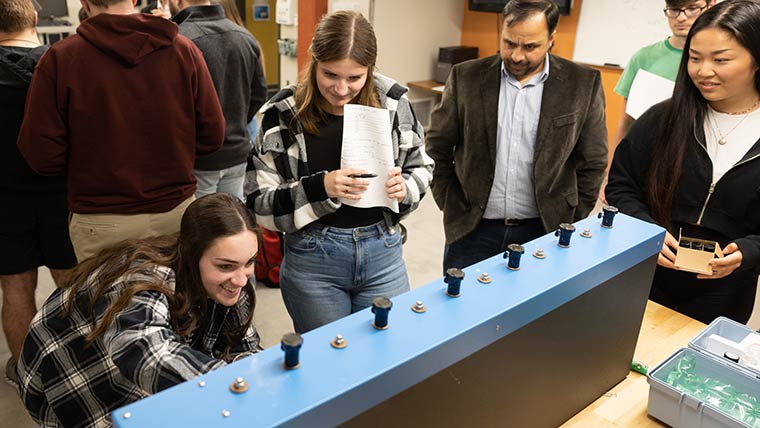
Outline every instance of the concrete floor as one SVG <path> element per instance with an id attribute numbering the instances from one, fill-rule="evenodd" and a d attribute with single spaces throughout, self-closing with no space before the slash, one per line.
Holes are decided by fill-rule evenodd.
<path id="1" fill-rule="evenodd" d="M 442 225 L 442 216 L 430 195 L 423 200 L 419 209 L 403 222 L 408 230 L 408 240 L 404 247 L 404 256 L 409 274 L 410 282 L 413 288 L 424 285 L 441 277 L 441 265 L 444 241 Z M 279 289 L 271 289 L 260 285 L 257 289 L 257 304 L 255 318 L 256 325 L 262 337 L 263 347 L 269 347 L 278 343 L 283 334 L 292 331 L 292 325 L 283 304 Z M 31 428 L 36 426 L 26 412 L 15 390 L 0 380 L 0 427 Z M 54 285 L 48 271 L 41 268 L 37 300 L 40 305 L 53 289 Z M 0 333 L 0 367 L 4 369 L 4 365 L 9 355 L 4 336 Z M 760 326 L 760 317 L 757 310 L 748 324 L 756 329 Z M 758 304 L 756 299 L 756 309 Z"/>

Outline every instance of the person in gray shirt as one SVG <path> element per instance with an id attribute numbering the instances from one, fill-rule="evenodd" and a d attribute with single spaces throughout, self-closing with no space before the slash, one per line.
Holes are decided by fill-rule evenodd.
<path id="1" fill-rule="evenodd" d="M 206 0 L 169 0 L 174 22 L 178 24 L 180 33 L 192 40 L 201 51 L 206 61 L 220 101 L 226 122 L 225 140 L 222 148 L 213 154 L 196 157 L 194 173 L 197 180 L 196 197 L 217 192 L 229 193 L 244 201 L 243 188 L 247 155 L 252 147 L 246 126 L 266 100 L 267 92 L 259 44 L 246 29 L 226 19 L 223 6 Z"/>

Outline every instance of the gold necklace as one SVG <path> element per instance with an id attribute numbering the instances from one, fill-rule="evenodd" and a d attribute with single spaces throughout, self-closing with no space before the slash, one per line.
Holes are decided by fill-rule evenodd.
<path id="1" fill-rule="evenodd" d="M 737 115 L 747 114 L 751 112 L 757 108 L 760 103 L 760 97 L 759 99 L 755 101 L 755 103 L 748 108 L 744 110 L 737 112 L 727 112 L 727 114 L 733 115 Z"/>
<path id="2" fill-rule="evenodd" d="M 727 144 L 727 137 L 736 129 L 740 126 L 743 122 L 760 104 L 760 98 L 750 107 L 742 111 L 733 113 L 726 113 L 734 116 L 743 115 L 743 116 L 728 132 L 724 134 L 720 128 L 716 115 L 712 115 L 712 121 L 714 126 L 714 130 L 717 131 L 718 141 L 717 139 L 718 144 L 722 146 Z"/>
<path id="3" fill-rule="evenodd" d="M 749 113 L 746 113 L 728 132 L 724 134 L 721 129 L 715 116 L 712 117 L 712 120 L 714 127 L 717 132 L 718 140 L 717 139 L 718 144 L 722 146 L 727 144 L 727 138 L 749 115 Z"/>

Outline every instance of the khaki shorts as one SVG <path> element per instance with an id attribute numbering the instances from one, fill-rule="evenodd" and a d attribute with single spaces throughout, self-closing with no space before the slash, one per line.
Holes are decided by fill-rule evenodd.
<path id="1" fill-rule="evenodd" d="M 80 214 L 72 213 L 69 223 L 69 233 L 77 259 L 80 262 L 97 254 L 104 249 L 127 239 L 142 238 L 171 234 L 179 231 L 182 216 L 187 207 L 196 197 L 192 196 L 170 211 L 164 213 L 120 215 L 116 214 Z"/>

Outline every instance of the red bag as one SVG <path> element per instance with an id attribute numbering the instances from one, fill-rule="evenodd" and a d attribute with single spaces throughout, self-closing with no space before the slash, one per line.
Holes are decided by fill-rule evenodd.
<path id="1" fill-rule="evenodd" d="M 266 287 L 275 288 L 279 287 L 280 281 L 279 279 L 280 267 L 283 257 L 282 237 L 280 233 L 269 230 L 262 227 L 260 227 L 262 238 L 256 260 L 255 269 L 255 276 L 257 280 L 262 282 Z"/>

